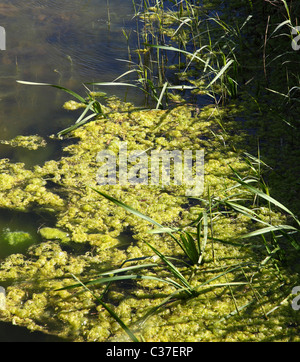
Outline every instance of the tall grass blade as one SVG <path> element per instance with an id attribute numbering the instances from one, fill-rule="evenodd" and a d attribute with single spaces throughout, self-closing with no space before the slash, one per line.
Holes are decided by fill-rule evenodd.
<path id="1" fill-rule="evenodd" d="M 92 83 L 88 82 L 90 83 L 85 83 L 85 84 L 101 86 L 123 86 L 136 87 L 137 89 L 137 86 L 133 84 L 129 83 L 117 82 L 90 82 Z"/>
<path id="2" fill-rule="evenodd" d="M 286 207 L 278 201 L 272 197 L 268 195 L 259 189 L 258 189 L 251 185 L 249 185 L 249 182 L 257 181 L 255 180 L 247 180 L 247 182 L 240 179 L 237 179 L 238 184 L 239 183 L 248 190 L 250 191 L 254 194 L 262 198 L 271 203 L 282 210 L 289 214 L 297 223 L 300 227 L 300 223 L 297 217 Z"/>
<path id="3" fill-rule="evenodd" d="M 114 318 L 127 334 L 133 342 L 139 342 L 139 341 L 135 335 L 110 307 L 105 303 L 98 297 L 83 283 L 74 275 L 72 273 L 73 278 L 85 289 L 92 294 L 93 297 L 101 304 L 103 308 L 105 308 L 110 315 Z"/>
<path id="4" fill-rule="evenodd" d="M 162 90 L 160 94 L 160 96 L 157 102 L 156 109 L 159 109 L 160 105 L 162 105 L 162 99 L 167 88 L 168 84 L 168 82 L 165 82 L 163 86 Z"/>
<path id="5" fill-rule="evenodd" d="M 208 88 L 212 85 L 224 74 L 234 61 L 233 59 L 232 59 L 228 61 L 221 69 L 211 82 L 208 84 L 206 88 Z"/>
<path id="6" fill-rule="evenodd" d="M 77 122 L 73 125 L 63 130 L 58 132 L 57 134 L 58 136 L 62 136 L 76 129 L 82 125 L 86 123 L 92 118 L 98 115 L 95 113 L 92 114 L 86 117 L 78 123 Z"/>
<path id="7" fill-rule="evenodd" d="M 169 278 L 162 279 L 154 276 L 150 276 L 139 274 L 130 274 L 126 275 L 120 275 L 104 277 L 99 278 L 91 280 L 84 282 L 85 286 L 99 285 L 104 284 L 121 281 L 128 280 L 151 280 L 156 281 L 161 283 L 161 282 L 169 284 L 173 286 L 177 289 L 183 289 L 183 286 L 177 282 Z M 177 269 L 173 265 L 173 264 L 166 259 L 163 255 L 161 260 L 165 261 L 173 275 L 180 279 L 183 284 L 186 283 L 185 288 L 191 289 L 190 285 Z M 55 290 L 57 291 L 72 289 L 82 286 L 82 283 L 69 285 Z M 115 272 L 112 269 L 111 273 Z M 171 264 L 174 267 L 170 267 Z"/>
<path id="8" fill-rule="evenodd" d="M 37 86 L 48 86 L 56 88 L 64 91 L 70 94 L 76 98 L 81 101 L 81 102 L 86 104 L 87 102 L 86 100 L 75 92 L 67 88 L 57 85 L 46 83 L 41 83 L 25 81 L 17 80 L 16 82 L 20 83 L 21 84 Z"/>
<path id="9" fill-rule="evenodd" d="M 82 113 L 75 123 L 76 124 L 81 122 L 88 111 L 92 109 L 95 102 L 98 102 L 94 100 L 95 101 L 90 102 L 83 112 Z M 95 114 L 96 116 L 96 113 Z"/>
<path id="10" fill-rule="evenodd" d="M 141 213 L 128 205 L 127 205 L 120 201 L 100 191 L 91 187 L 93 190 L 107 199 L 111 201 L 118 206 L 122 207 L 122 208 L 131 213 L 153 224 L 159 227 L 159 228 L 163 228 L 163 226 L 158 223 L 154 220 L 147 216 Z"/>
<path id="11" fill-rule="evenodd" d="M 191 286 L 186 279 L 180 272 L 167 258 L 151 245 L 145 241 L 145 242 L 161 259 L 167 266 L 168 268 L 172 273 L 175 276 L 180 280 L 189 293 L 189 294 L 193 294 L 193 291 Z"/>
<path id="12" fill-rule="evenodd" d="M 280 225 L 276 226 L 270 225 L 270 226 L 260 229 L 254 231 L 241 236 L 239 237 L 241 238 L 245 238 L 252 237 L 264 234 L 275 231 L 289 230 L 292 231 L 298 231 L 297 229 L 291 226 L 287 225 Z"/>
<path id="13" fill-rule="evenodd" d="M 200 222 L 198 223 L 197 228 L 197 240 L 198 244 L 199 254 L 198 264 L 201 264 L 204 256 L 204 253 L 206 246 L 208 238 L 208 220 L 206 211 L 204 209 L 203 214 L 203 219 L 202 217 L 203 223 L 204 234 L 203 236 L 203 240 L 201 243 L 201 229 L 202 223 Z"/>

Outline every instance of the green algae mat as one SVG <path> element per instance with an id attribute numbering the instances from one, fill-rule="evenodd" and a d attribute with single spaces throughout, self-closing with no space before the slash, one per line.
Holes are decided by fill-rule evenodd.
<path id="1" fill-rule="evenodd" d="M 250 197 L 246 188 L 236 188 L 235 175 L 253 176 L 255 171 L 237 145 L 244 141 L 246 136 L 237 130 L 224 133 L 220 123 L 221 118 L 225 128 L 243 111 L 239 106 L 224 108 L 209 105 L 198 112 L 191 106 L 180 106 L 167 110 L 136 110 L 129 104 L 110 97 L 106 106 L 107 117 L 101 117 L 72 132 L 73 142 L 64 148 L 61 158 L 27 169 L 24 164 L 10 162 L 7 158 L 0 161 L 0 208 L 20 213 L 33 213 L 43 218 L 36 232 L 40 236 L 32 242 L 29 233 L 15 233 L 7 231 L 0 241 L 12 245 L 10 254 L 2 258 L 0 266 L 0 283 L 6 291 L 5 307 L 0 310 L 0 320 L 74 341 L 125 341 L 131 339 L 114 315 L 126 325 L 138 340 L 149 342 L 246 341 L 299 341 L 299 312 L 291 306 L 293 298 L 292 289 L 297 283 L 297 275 L 287 268 L 282 268 L 271 240 L 254 232 L 263 228 L 258 220 L 273 226 L 286 224 L 287 215 L 272 209 L 262 198 L 258 204 L 254 199 L 256 221 L 238 207 L 238 200 Z M 203 193 L 194 199 L 185 195 L 185 185 L 97 185 L 97 178 L 100 165 L 97 161 L 98 153 L 104 151 L 118 152 L 120 142 L 126 142 L 128 150 L 194 150 L 204 150 L 204 182 Z M 169 230 L 184 227 L 193 232 L 193 224 L 206 209 L 207 220 L 203 230 L 196 229 L 202 236 L 201 263 L 191 263 L 169 233 L 154 233 L 152 224 L 103 197 L 95 189 L 131 207 Z M 44 142 L 24 138 L 25 146 L 34 149 Z M 13 246 L 26 243 L 26 251 L 14 252 Z M 112 281 L 107 277 L 115 274 L 121 268 L 120 279 Z M 10 142 L 15 147 L 22 147 L 22 138 Z M 222 203 L 216 208 L 216 200 L 232 200 L 231 204 Z M 134 277 L 127 277 L 135 268 Z M 179 274 L 174 275 L 173 264 Z M 76 288 L 65 288 L 77 284 Z"/>

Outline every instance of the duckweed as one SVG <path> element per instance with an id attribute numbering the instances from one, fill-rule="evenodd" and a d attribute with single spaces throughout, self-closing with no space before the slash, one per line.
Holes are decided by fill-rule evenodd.
<path id="1" fill-rule="evenodd" d="M 228 195 L 226 189 L 235 184 L 230 166 L 240 171 L 249 169 L 241 156 L 231 148 L 231 138 L 212 137 L 211 129 L 220 132 L 217 119 L 223 111 L 207 106 L 195 117 L 190 106 L 180 106 L 168 111 L 135 111 L 129 103 L 123 104 L 115 98 L 107 99 L 108 119 L 98 119 L 71 132 L 75 142 L 64 148 L 64 156 L 27 171 L 23 165 L 2 160 L 0 164 L 0 207 L 15 210 L 52 213 L 56 221 L 54 226 L 41 225 L 39 232 L 43 240 L 27 249 L 26 254 L 11 254 L 2 261 L 0 267 L 0 281 L 7 284 L 6 310 L 0 312 L 1 319 L 17 324 L 77 341 L 110 341 L 127 339 L 119 325 L 97 302 L 87 290 L 75 294 L 73 289 L 57 290 L 75 283 L 72 274 L 84 282 L 95 278 L 102 272 L 120 267 L 124 262 L 136 264 L 139 258 L 154 255 L 144 241 L 149 242 L 163 254 L 185 261 L 181 249 L 165 234 L 149 234 L 150 224 L 116 206 L 93 191 L 90 186 L 97 188 L 146 214 L 165 226 L 185 225 L 196 219 L 204 205 L 200 202 L 189 211 L 184 185 L 162 188 L 149 185 L 97 185 L 96 177 L 99 165 L 96 161 L 98 152 L 105 149 L 117 152 L 120 142 L 126 140 L 128 150 L 167 149 L 205 149 L 205 185 L 203 199 L 207 198 L 209 185 L 210 195 L 219 196 Z M 203 265 L 193 269 L 179 263 L 178 267 L 200 294 L 192 299 L 179 298 L 177 302 L 166 305 L 140 325 L 141 318 L 155 306 L 159 306 L 176 289 L 168 283 L 151 280 L 133 280 L 111 285 L 105 301 L 134 330 L 138 337 L 148 341 L 200 341 L 241 340 L 297 340 L 297 325 L 288 329 L 294 319 L 291 308 L 281 302 L 290 292 L 295 278 L 284 274 L 277 279 L 271 262 L 263 269 L 258 268 L 260 255 L 247 248 L 208 241 Z M 214 238 L 228 241 L 252 229 L 254 225 L 246 218 L 222 213 L 213 220 Z M 167 269 L 159 265 L 158 269 L 140 270 L 141 275 L 152 275 L 164 279 L 172 277 Z M 92 287 L 93 293 L 100 297 L 106 286 Z M 261 208 L 261 218 L 270 217 L 268 210 Z M 212 284 L 220 284 L 214 287 L 202 284 L 218 276 Z M 245 282 L 229 287 L 220 285 L 229 282 Z M 280 221 L 282 216 L 272 212 L 272 219 Z M 266 313 L 279 305 L 277 309 L 265 318 Z M 232 115 L 241 110 L 229 109 Z M 286 280 L 287 287 L 282 288 L 282 280 Z M 129 235 L 124 242 L 123 234 Z"/>

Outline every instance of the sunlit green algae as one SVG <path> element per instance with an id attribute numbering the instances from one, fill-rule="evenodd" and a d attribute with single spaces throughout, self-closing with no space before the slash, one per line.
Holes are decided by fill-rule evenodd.
<path id="1" fill-rule="evenodd" d="M 55 225 L 45 223 L 38 228 L 43 241 L 28 248 L 26 254 L 14 253 L 2 260 L 0 270 L 0 282 L 6 286 L 6 309 L 0 312 L 1 319 L 36 330 L 58 335 L 76 341 L 93 341 L 126 340 L 126 336 L 119 325 L 88 291 L 58 290 L 75 282 L 73 275 L 83 281 L 95 278 L 103 271 L 118 268 L 126 261 L 125 266 L 142 262 L 144 257 L 154 254 L 144 241 L 149 242 L 163 254 L 185 261 L 181 249 L 166 235 L 149 235 L 149 224 L 98 195 L 91 187 L 98 189 L 145 213 L 162 225 L 169 226 L 184 225 L 194 220 L 203 206 L 200 202 L 189 211 L 183 185 L 162 187 L 147 185 L 97 185 L 96 176 L 99 165 L 96 161 L 98 152 L 104 150 L 117 151 L 120 141 L 126 141 L 128 150 L 167 149 L 205 149 L 205 188 L 202 197 L 207 198 L 209 189 L 210 195 L 223 197 L 233 183 L 231 166 L 239 172 L 247 172 L 247 166 L 231 142 L 244 139 L 242 134 L 222 134 L 216 117 L 225 117 L 228 110 L 207 106 L 195 117 L 191 106 L 182 106 L 169 110 L 134 111 L 132 106 L 112 98 L 107 105 L 108 118 L 100 118 L 72 132 L 75 142 L 64 149 L 64 157 L 27 170 L 23 164 L 1 160 L 0 186 L 0 208 L 29 212 L 45 213 L 55 217 Z M 249 249 L 215 242 L 207 247 L 203 265 L 191 269 L 184 264 L 178 266 L 194 288 L 219 275 L 216 281 L 220 286 L 206 288 L 193 299 L 180 299 L 166 306 L 141 324 L 141 319 L 152 307 L 157 306 L 176 289 L 164 281 L 140 280 L 111 285 L 105 300 L 140 339 L 147 341 L 165 341 L 298 340 L 297 324 L 293 324 L 298 317 L 289 305 L 290 286 L 296 281 L 289 274 L 276 278 L 272 263 L 260 270 L 254 260 L 260 256 Z M 247 217 L 230 218 L 220 214 L 213 224 L 215 239 L 231 240 L 254 228 Z M 153 275 L 166 280 L 171 277 L 167 268 L 161 265 L 157 268 L 141 270 L 141 275 Z M 105 289 L 103 285 L 92 289 L 99 298 Z M 244 284 L 229 288 L 223 284 L 242 280 Z M 230 108 L 230 117 L 241 110 Z M 234 269 L 220 277 L 221 273 L 231 268 Z M 281 215 L 274 214 L 274 218 L 281 220 Z M 257 212 L 263 215 L 263 210 Z"/>

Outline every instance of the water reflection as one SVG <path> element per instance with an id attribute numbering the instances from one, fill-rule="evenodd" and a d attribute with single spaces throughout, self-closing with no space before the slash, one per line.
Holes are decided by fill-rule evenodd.
<path id="1" fill-rule="evenodd" d="M 111 81 L 126 70 L 126 63 L 118 61 L 117 58 L 127 59 L 127 45 L 126 40 L 122 34 L 122 28 L 129 28 L 133 26 L 132 13 L 132 0 L 115 0 L 109 2 L 109 14 L 106 0 L 51 0 L 35 1 L 13 0 L 0 3 L 0 25 L 6 29 L 6 50 L 0 52 L 0 139 L 7 139 L 12 138 L 19 134 L 33 134 L 48 135 L 72 124 L 73 116 L 61 109 L 63 102 L 71 97 L 58 90 L 26 86 L 15 83 L 17 79 L 58 84 L 82 93 L 83 89 L 80 83 L 90 81 Z M 0 152 L 6 152 L 1 147 Z"/>

